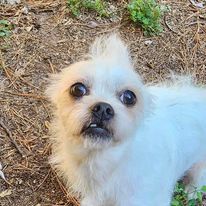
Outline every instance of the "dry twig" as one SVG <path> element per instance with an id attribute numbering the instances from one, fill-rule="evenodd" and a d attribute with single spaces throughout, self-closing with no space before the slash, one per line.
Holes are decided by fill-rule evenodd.
<path id="1" fill-rule="evenodd" d="M 65 195 L 67 197 L 69 202 L 73 202 L 71 203 L 75 205 L 73 206 L 80 206 L 80 205 L 76 199 L 70 195 L 65 187 L 59 179 L 57 173 L 53 170 L 52 169 L 53 174 L 54 174 L 57 181 L 61 189 Z"/>
<path id="2" fill-rule="evenodd" d="M 8 127 L 4 124 L 2 119 L 0 119 L 0 124 L 3 129 L 4 129 L 12 143 L 15 147 L 19 153 L 20 153 L 23 158 L 26 157 L 26 156 L 20 148 L 17 143 L 13 137 L 13 136 Z"/>
<path id="3" fill-rule="evenodd" d="M 3 92 L 13 95 L 21 96 L 31 98 L 42 100 L 46 100 L 47 99 L 43 96 L 34 94 L 26 93 L 18 93 L 6 91 Z"/>

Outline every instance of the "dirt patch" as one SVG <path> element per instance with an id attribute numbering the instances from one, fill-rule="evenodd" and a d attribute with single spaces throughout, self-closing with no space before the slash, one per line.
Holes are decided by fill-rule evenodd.
<path id="1" fill-rule="evenodd" d="M 75 199 L 70 196 L 48 163 L 48 156 L 50 152 L 50 146 L 48 142 L 48 131 L 50 119 L 49 105 L 44 96 L 44 92 L 49 75 L 78 60 L 87 50 L 88 46 L 96 36 L 118 30 L 123 38 L 130 46 L 136 70 L 140 73 L 146 82 L 157 82 L 166 79 L 171 71 L 181 74 L 186 74 L 190 73 L 196 76 L 199 83 L 206 83 L 206 9 L 199 9 L 191 5 L 190 1 L 163 1 L 170 9 L 163 18 L 164 31 L 160 36 L 150 37 L 144 37 L 141 30 L 136 26 L 130 23 L 121 10 L 118 18 L 101 19 L 92 13 L 84 13 L 79 19 L 73 18 L 68 10 L 64 1 L 30 1 L 14 6 L 0 6 L 0 19 L 6 19 L 14 25 L 12 35 L 8 38 L 0 39 L 0 123 L 4 123 L 0 127 L 0 159 L 7 182 L 0 178 L 0 191 L 9 190 L 9 195 L 1 199 L 0 206 L 16 206 L 77 205 Z M 114 1 L 113 5 L 117 10 L 124 1 Z"/>

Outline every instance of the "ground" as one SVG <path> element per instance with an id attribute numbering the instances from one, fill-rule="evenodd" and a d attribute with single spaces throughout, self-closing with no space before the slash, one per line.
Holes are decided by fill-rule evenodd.
<path id="1" fill-rule="evenodd" d="M 49 75 L 59 71 L 64 67 L 76 61 L 87 52 L 88 46 L 96 36 L 115 31 L 119 32 L 130 48 L 135 67 L 146 82 L 157 82 L 168 78 L 168 74 L 172 71 L 178 74 L 186 74 L 190 73 L 197 77 L 198 83 L 206 83 L 206 8 L 201 9 L 193 5 L 194 1 L 184 0 L 180 1 L 172 0 L 161 1 L 169 7 L 162 20 L 164 31 L 161 35 L 152 37 L 145 37 L 139 27 L 130 22 L 125 12 L 119 8 L 127 1 L 110 1 L 118 15 L 110 18 L 100 18 L 91 12 L 86 12 L 77 18 L 72 16 L 66 5 L 65 1 L 58 0 L 54 1 L 50 0 L 30 0 L 18 5 L 0 5 L 0 19 L 6 19 L 14 25 L 10 37 L 0 39 L 0 162 L 3 168 L 2 170 L 6 178 L 6 182 L 0 177 L 0 206 L 42 206 L 61 205 L 74 206 L 78 205 L 76 199 L 67 193 L 62 182 L 51 168 L 48 162 L 50 151 L 49 135 L 48 130 L 50 126 L 50 107 L 45 97 L 44 93 Z M 2 195 L 2 191 L 6 191 L 6 195 Z"/>

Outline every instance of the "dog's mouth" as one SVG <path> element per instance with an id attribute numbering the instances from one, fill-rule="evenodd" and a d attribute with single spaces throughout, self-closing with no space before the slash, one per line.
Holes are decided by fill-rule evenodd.
<path id="1" fill-rule="evenodd" d="M 99 138 L 106 139 L 111 138 L 112 134 L 111 130 L 102 122 L 92 122 L 90 123 L 85 125 L 82 130 L 81 133 L 84 137 L 95 138 Z"/>

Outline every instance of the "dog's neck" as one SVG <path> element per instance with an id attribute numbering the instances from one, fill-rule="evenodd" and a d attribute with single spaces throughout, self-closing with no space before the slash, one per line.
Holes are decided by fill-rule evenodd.
<path id="1" fill-rule="evenodd" d="M 73 163 L 74 164 L 70 164 L 74 166 L 73 171 L 75 171 L 76 179 L 78 179 L 81 184 L 82 182 L 85 188 L 80 192 L 84 194 L 84 191 L 91 190 L 99 186 L 100 187 L 108 181 L 109 181 L 109 178 L 112 178 L 112 175 L 121 164 L 122 162 L 123 156 L 127 156 L 124 154 L 128 154 L 127 149 L 128 151 L 128 142 L 126 142 L 118 145 L 107 147 L 109 148 L 97 149 L 90 149 L 86 148 L 82 149 L 82 147 L 77 146 L 75 147 L 71 146 L 70 155 L 70 159 Z"/>
<path id="2" fill-rule="evenodd" d="M 75 142 L 73 137 L 69 138 L 69 136 L 65 134 L 60 138 L 56 139 L 56 143 L 53 144 L 53 158 L 50 160 L 55 164 L 60 166 L 63 172 L 62 174 L 68 182 L 68 187 L 72 186 L 73 190 L 85 194 L 86 191 L 95 189 L 99 185 L 100 188 L 104 182 L 109 181 L 108 178 L 112 176 L 118 167 L 122 165 L 123 155 L 126 159 L 127 154 L 131 154 L 128 151 L 130 147 L 128 146 L 132 144 L 131 140 L 126 141 L 118 144 L 111 144 L 106 147 L 96 149 L 94 148 L 84 147 L 84 145 L 76 141 Z"/>

